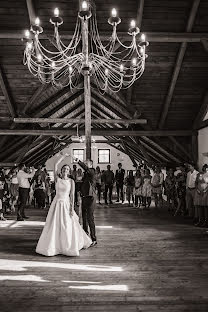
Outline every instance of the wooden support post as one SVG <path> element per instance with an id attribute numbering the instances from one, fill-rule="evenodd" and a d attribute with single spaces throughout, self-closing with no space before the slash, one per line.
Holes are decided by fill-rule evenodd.
<path id="1" fill-rule="evenodd" d="M 194 163 L 197 167 L 198 163 L 198 133 L 197 135 L 193 135 L 192 138 L 192 157 L 194 158 L 192 158 L 194 161 Z"/>
<path id="2" fill-rule="evenodd" d="M 85 67 L 84 70 L 84 94 L 85 114 L 85 132 L 86 152 L 86 160 L 91 160 L 91 88 L 90 84 L 89 65 L 89 58 L 88 60 L 89 55 L 88 36 L 88 22 L 87 18 L 85 21 L 83 18 L 82 23 L 82 50 L 84 57 L 84 62 L 83 66 Z M 80 8 L 81 6 L 81 0 L 80 1 Z"/>

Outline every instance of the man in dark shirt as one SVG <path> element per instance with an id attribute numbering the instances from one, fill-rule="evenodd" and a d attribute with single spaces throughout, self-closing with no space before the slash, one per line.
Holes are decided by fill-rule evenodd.
<path id="1" fill-rule="evenodd" d="M 112 166 L 108 165 L 106 170 L 103 175 L 103 181 L 105 185 L 105 204 L 108 204 L 107 199 L 108 191 L 109 193 L 109 203 L 112 204 L 112 194 L 114 179 L 114 174 L 112 170 L 111 171 L 111 167 Z"/>
<path id="2" fill-rule="evenodd" d="M 124 202 L 123 189 L 124 181 L 125 171 L 126 170 L 122 169 L 122 164 L 120 163 L 118 163 L 118 169 L 116 171 L 115 178 L 116 182 L 117 196 L 117 201 L 115 202 L 119 202 L 120 196 L 121 196 L 122 203 Z"/>
<path id="3" fill-rule="evenodd" d="M 92 160 L 87 160 L 86 164 L 78 160 L 78 164 L 83 168 L 84 172 L 84 174 L 81 187 L 80 188 L 81 195 L 82 199 L 82 209 L 83 227 L 84 231 L 88 234 L 88 225 L 90 229 L 90 234 L 92 241 L 92 246 L 96 245 L 97 243 L 95 227 L 94 218 L 94 211 L 96 207 L 96 200 L 95 179 L 95 170 L 92 166 Z"/>

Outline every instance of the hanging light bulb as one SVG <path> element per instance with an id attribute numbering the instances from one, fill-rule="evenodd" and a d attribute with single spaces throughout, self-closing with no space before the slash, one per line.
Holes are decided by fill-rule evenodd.
<path id="1" fill-rule="evenodd" d="M 135 20 L 132 20 L 130 24 L 131 28 L 135 28 L 136 27 L 136 23 Z"/>
<path id="2" fill-rule="evenodd" d="M 109 71 L 106 67 L 105 71 L 105 75 L 108 76 L 109 72 Z"/>
<path id="3" fill-rule="evenodd" d="M 28 39 L 29 39 L 30 35 L 30 34 L 29 30 L 25 30 L 25 38 Z"/>
<path id="4" fill-rule="evenodd" d="M 144 48 L 142 46 L 140 49 L 140 53 L 143 54 L 144 52 Z"/>
<path id="5" fill-rule="evenodd" d="M 141 41 L 143 41 L 143 43 L 146 39 L 145 35 L 143 33 L 141 36 Z"/>
<path id="6" fill-rule="evenodd" d="M 87 1 L 83 1 L 82 4 L 82 10 L 87 10 L 88 8 L 88 6 Z"/>
<path id="7" fill-rule="evenodd" d="M 132 65 L 135 67 L 137 65 L 137 61 L 136 58 L 133 58 L 132 61 Z"/>
<path id="8" fill-rule="evenodd" d="M 115 8 L 113 8 L 112 11 L 112 17 L 116 17 L 117 16 L 117 12 Z"/>
<path id="9" fill-rule="evenodd" d="M 55 69 L 56 66 L 54 60 L 51 64 L 52 69 Z"/>
<path id="10" fill-rule="evenodd" d="M 73 70 L 73 68 L 70 64 L 69 69 L 69 73 L 72 74 Z"/>
<path id="11" fill-rule="evenodd" d="M 124 70 L 124 65 L 122 63 L 120 66 L 120 72 L 123 72 Z"/>
<path id="12" fill-rule="evenodd" d="M 35 25 L 38 26 L 40 25 L 40 20 L 38 16 L 35 20 Z"/>
<path id="13" fill-rule="evenodd" d="M 40 54 L 38 54 L 37 57 L 38 62 L 42 62 L 42 55 Z"/>
<path id="14" fill-rule="evenodd" d="M 54 10 L 54 15 L 55 17 L 59 17 L 59 10 L 60 9 L 56 8 Z"/>
<path id="15" fill-rule="evenodd" d="M 31 50 L 33 45 L 32 42 L 28 42 L 27 44 L 27 48 L 30 50 Z"/>

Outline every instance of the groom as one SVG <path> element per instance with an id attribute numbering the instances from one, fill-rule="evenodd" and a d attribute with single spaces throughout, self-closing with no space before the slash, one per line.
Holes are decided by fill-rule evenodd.
<path id="1" fill-rule="evenodd" d="M 96 205 L 96 201 L 95 180 L 95 170 L 92 166 L 92 161 L 87 159 L 86 164 L 82 162 L 79 159 L 78 163 L 83 169 L 84 170 L 84 174 L 80 191 L 81 191 L 82 201 L 82 209 L 83 227 L 84 231 L 88 234 L 88 225 L 89 225 L 92 242 L 91 246 L 95 246 L 97 243 L 95 228 L 94 217 L 94 212 Z"/>

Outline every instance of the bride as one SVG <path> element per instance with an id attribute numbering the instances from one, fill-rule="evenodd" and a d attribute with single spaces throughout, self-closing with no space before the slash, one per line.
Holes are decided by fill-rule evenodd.
<path id="1" fill-rule="evenodd" d="M 79 223 L 79 219 L 74 210 L 74 203 L 75 183 L 73 179 L 69 178 L 70 167 L 68 165 L 64 165 L 61 169 L 60 178 L 57 173 L 58 164 L 69 154 L 63 155 L 62 156 L 55 165 L 55 173 L 56 191 L 56 195 L 51 204 L 46 220 L 46 222 L 36 248 L 36 252 L 42 255 L 48 256 L 52 256 L 60 254 L 68 256 L 79 256 L 79 250 L 84 248 L 88 248 L 92 243 L 90 237 L 86 234 L 82 228 Z"/>

